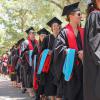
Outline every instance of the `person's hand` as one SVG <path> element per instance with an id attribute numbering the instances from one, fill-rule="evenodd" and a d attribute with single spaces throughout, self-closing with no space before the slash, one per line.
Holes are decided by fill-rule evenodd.
<path id="1" fill-rule="evenodd" d="M 79 51 L 78 52 L 78 56 L 81 61 L 83 61 L 83 50 Z"/>

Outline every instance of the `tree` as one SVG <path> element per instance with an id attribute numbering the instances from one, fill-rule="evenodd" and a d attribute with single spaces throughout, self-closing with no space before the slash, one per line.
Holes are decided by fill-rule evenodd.
<path id="1" fill-rule="evenodd" d="M 79 0 L 0 0 L 0 46 L 1 44 L 5 46 L 6 47 L 1 49 L 3 49 L 3 51 L 7 50 L 5 48 L 10 47 L 16 43 L 19 39 L 27 36 L 24 33 L 24 32 L 28 27 L 33 26 L 37 32 L 40 28 L 46 27 L 48 30 L 49 28 L 46 24 L 51 18 L 56 16 L 57 17 L 61 20 L 63 21 L 64 18 L 61 17 L 62 10 L 64 6 L 70 4 L 74 2 L 76 2 Z M 84 9 L 85 4 L 84 3 L 83 4 L 84 0 L 83 0 L 81 4 Z"/>

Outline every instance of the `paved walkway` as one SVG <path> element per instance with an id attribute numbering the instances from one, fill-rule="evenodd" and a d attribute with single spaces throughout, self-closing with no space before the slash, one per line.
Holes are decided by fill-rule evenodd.
<path id="1" fill-rule="evenodd" d="M 4 78 L 0 76 L 0 100 L 33 100 L 33 99 L 29 97 L 27 93 L 26 94 L 22 94 L 20 89 L 17 89 L 11 86 L 11 83 L 9 79 Z"/>

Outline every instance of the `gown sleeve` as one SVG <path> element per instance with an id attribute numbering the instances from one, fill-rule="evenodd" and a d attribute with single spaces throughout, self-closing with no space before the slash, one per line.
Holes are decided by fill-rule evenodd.
<path id="1" fill-rule="evenodd" d="M 64 27 L 60 32 L 56 40 L 55 41 L 53 53 L 54 55 L 54 59 L 53 57 L 54 61 L 53 59 L 53 66 L 54 64 L 53 68 L 54 72 L 53 73 L 55 77 L 55 80 L 58 81 L 60 80 L 62 74 L 62 70 L 65 58 L 66 54 L 66 52 L 68 44 L 66 36 L 66 31 L 67 31 Z"/>
<path id="2" fill-rule="evenodd" d="M 62 29 L 56 40 L 55 46 L 55 50 L 58 51 L 58 54 L 65 50 L 66 51 L 68 44 L 68 42 L 66 36 L 66 32 L 67 30 L 66 29 Z"/>
<path id="3" fill-rule="evenodd" d="M 28 40 L 26 40 L 22 43 L 21 48 L 21 50 L 24 51 L 27 49 L 29 43 Z"/>
<path id="4" fill-rule="evenodd" d="M 89 45 L 91 49 L 91 53 L 93 57 L 96 64 L 99 62 L 100 58 L 100 13 L 98 12 L 92 12 L 89 16 L 87 20 L 85 29 L 85 33 L 87 36 L 85 40 L 87 40 L 87 43 L 90 43 L 87 45 Z"/>
<path id="5" fill-rule="evenodd" d="M 43 51 L 43 50 L 48 48 L 48 36 L 44 38 L 41 48 L 41 51 Z"/>
<path id="6" fill-rule="evenodd" d="M 28 51 L 28 44 L 29 44 L 27 40 L 26 39 L 23 43 L 22 41 L 21 48 L 21 58 L 23 56 L 26 51 Z"/>

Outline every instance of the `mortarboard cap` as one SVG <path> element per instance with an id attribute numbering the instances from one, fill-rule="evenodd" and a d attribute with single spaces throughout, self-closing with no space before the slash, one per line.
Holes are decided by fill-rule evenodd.
<path id="1" fill-rule="evenodd" d="M 63 11 L 62 16 L 69 15 L 71 12 L 80 11 L 79 7 L 78 9 L 79 3 L 79 2 L 75 3 L 74 3 L 70 5 L 64 7 Z"/>
<path id="2" fill-rule="evenodd" d="M 63 23 L 57 18 L 55 17 L 51 19 L 47 24 L 50 28 L 51 27 L 53 23 L 58 23 L 60 25 Z"/>
<path id="3" fill-rule="evenodd" d="M 31 27 L 29 28 L 25 31 L 28 35 L 31 31 L 31 33 L 34 33 L 34 29 L 35 28 Z"/>
<path id="4" fill-rule="evenodd" d="M 25 40 L 23 37 L 22 39 L 20 39 L 17 43 L 19 44 Z"/>
<path id="5" fill-rule="evenodd" d="M 40 30 L 36 33 L 40 35 L 41 34 L 46 34 L 47 35 L 51 33 L 48 31 L 44 28 Z"/>

